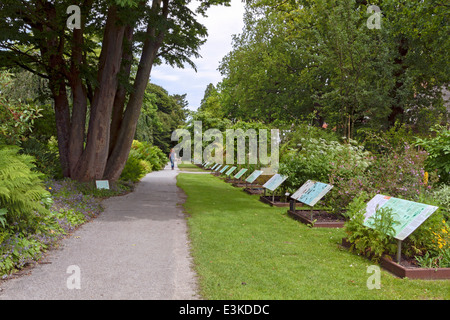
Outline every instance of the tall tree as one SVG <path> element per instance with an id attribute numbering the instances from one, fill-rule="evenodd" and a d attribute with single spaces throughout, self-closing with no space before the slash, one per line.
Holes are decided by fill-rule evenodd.
<path id="1" fill-rule="evenodd" d="M 223 111 L 235 121 L 257 119 L 270 123 L 276 119 L 296 120 L 314 111 L 319 122 L 325 121 L 347 136 L 353 136 L 356 126 L 372 127 L 382 129 L 392 126 L 398 121 L 415 125 L 425 125 L 432 120 L 438 120 L 444 112 L 441 88 L 450 83 L 448 57 L 450 42 L 448 36 L 449 6 L 439 0 L 409 1 L 387 0 L 370 1 L 358 0 L 299 0 L 295 1 L 253 0 L 247 7 L 244 32 L 235 38 L 233 50 L 222 60 L 221 70 L 225 79 L 219 84 Z M 380 6 L 381 29 L 368 29 L 367 21 L 373 13 L 367 11 L 371 4 Z"/>
<path id="2" fill-rule="evenodd" d="M 164 62 L 182 67 L 187 64 L 195 67 L 190 57 L 198 57 L 199 47 L 204 43 L 207 32 L 206 28 L 195 19 L 197 14 L 205 15 L 208 7 L 212 5 L 228 4 L 230 0 L 202 0 L 195 13 L 188 6 L 191 0 L 155 0 L 151 1 L 137 0 L 58 0 L 54 1 L 36 0 L 4 0 L 0 4 L 0 67 L 18 66 L 47 79 L 54 103 L 60 157 L 64 175 L 82 181 L 105 178 L 112 180 L 118 179 L 127 159 L 136 128 L 145 92 L 153 65 Z M 68 30 L 66 22 L 68 18 L 67 9 L 71 5 L 78 5 L 81 9 L 80 29 Z"/>

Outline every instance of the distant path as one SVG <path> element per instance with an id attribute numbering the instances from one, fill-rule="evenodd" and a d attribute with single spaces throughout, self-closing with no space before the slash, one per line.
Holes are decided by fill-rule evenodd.
<path id="1" fill-rule="evenodd" d="M 160 300 L 183 299 L 197 299 L 195 274 L 191 269 L 186 221 L 181 206 L 184 200 L 184 194 L 176 185 L 176 177 L 179 169 L 171 170 L 168 165 L 164 170 L 151 173 L 142 179 L 134 192 L 125 196 L 111 198 L 104 201 L 105 211 L 97 218 L 78 229 L 70 238 L 63 240 L 61 247 L 50 252 L 46 260 L 48 264 L 40 264 L 33 268 L 31 274 L 7 281 L 0 287 L 0 299 L 156 299 Z M 67 279 L 73 275 L 66 271 L 71 264 L 79 267 L 81 289 L 67 289 Z"/>

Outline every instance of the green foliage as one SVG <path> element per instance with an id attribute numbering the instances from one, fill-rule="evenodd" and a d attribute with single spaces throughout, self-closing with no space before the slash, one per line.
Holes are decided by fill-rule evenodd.
<path id="1" fill-rule="evenodd" d="M 169 152 L 172 144 L 171 137 L 172 132 L 185 122 L 187 110 L 185 109 L 187 102 L 185 101 L 186 95 L 169 95 L 167 91 L 161 87 L 149 82 L 145 92 L 143 107 L 139 118 L 135 135 L 136 140 L 149 143 L 156 146 L 166 153 Z"/>
<path id="2" fill-rule="evenodd" d="M 166 154 L 161 151 L 157 146 L 153 146 L 146 142 L 142 142 L 134 140 L 132 145 L 132 149 L 137 151 L 137 155 L 139 159 L 147 161 L 151 164 L 150 173 L 151 169 L 152 169 L 157 171 L 163 169 L 167 162 L 167 158 Z"/>
<path id="3" fill-rule="evenodd" d="M 300 144 L 297 145 L 298 150 L 292 150 L 282 157 L 280 165 L 280 173 L 289 177 L 286 183 L 291 192 L 295 191 L 308 180 L 314 180 L 327 183 L 330 182 L 334 183 L 338 179 L 347 179 L 365 171 L 367 167 L 371 164 L 369 152 L 364 151 L 363 147 L 350 140 L 349 143 L 342 144 L 337 141 L 327 141 L 321 138 L 299 138 Z"/>
<path id="4" fill-rule="evenodd" d="M 446 220 L 450 220 L 450 185 L 443 185 L 433 190 L 432 196 L 433 198 L 437 203 L 443 213 Z"/>
<path id="5" fill-rule="evenodd" d="M 423 147 L 428 153 L 428 157 L 426 161 L 426 170 L 431 172 L 436 170 L 440 178 L 440 182 L 450 184 L 450 131 L 448 128 L 441 126 L 437 126 L 430 130 L 435 133 L 434 137 L 426 139 L 417 139 L 416 144 Z"/>
<path id="6" fill-rule="evenodd" d="M 3 228 L 7 227 L 6 226 L 6 217 L 5 217 L 7 213 L 7 210 L 4 208 L 0 208 L 0 223 L 1 223 Z M 1 240 L 0 242 L 1 244 Z"/>
<path id="7" fill-rule="evenodd" d="M 15 144 L 20 144 L 18 143 L 26 137 L 24 136 L 31 132 L 33 127 L 34 121 L 41 116 L 40 112 L 42 111 L 38 106 L 25 103 L 19 99 L 15 100 L 8 97 L 6 93 L 12 84 L 11 74 L 0 70 L 0 143 Z"/>
<path id="8" fill-rule="evenodd" d="M 27 226 L 36 228 L 39 221 L 42 216 L 48 213 L 48 209 L 42 204 L 42 199 L 48 197 L 48 193 L 44 188 L 41 178 L 41 174 L 33 170 L 35 167 L 33 163 L 34 159 L 30 156 L 26 155 L 22 155 L 18 153 L 19 149 L 15 147 L 0 146 L 0 208 L 6 209 L 7 213 L 6 217 L 9 223 L 25 224 Z"/>
<path id="9" fill-rule="evenodd" d="M 59 220 L 65 220 L 65 222 L 69 224 L 69 228 L 73 228 L 82 224 L 86 221 L 86 219 L 85 215 L 81 212 L 77 211 L 74 209 L 60 209 L 56 214 L 56 218 Z"/>
<path id="10" fill-rule="evenodd" d="M 364 168 L 360 168 L 355 162 L 347 161 L 341 164 L 342 169 L 337 168 L 333 168 L 330 178 L 335 187 L 332 191 L 332 195 L 335 206 L 344 207 L 358 194 L 362 191 L 372 194 L 382 194 L 410 200 L 417 200 L 421 193 L 432 186 L 426 184 L 425 179 L 424 162 L 426 158 L 426 154 L 422 151 L 418 151 L 409 144 L 404 144 L 400 147 L 396 148 L 392 148 L 387 141 L 380 142 L 380 148 L 385 149 L 382 154 L 369 156 L 368 160 L 370 165 Z M 340 172 L 349 173 L 343 176 Z"/>
<path id="11" fill-rule="evenodd" d="M 120 179 L 124 181 L 129 181 L 136 182 L 149 173 L 153 170 L 159 170 L 163 169 L 166 164 L 168 160 L 167 156 L 157 147 L 145 142 L 134 140 L 131 148 L 127 162 L 123 171 L 121 175 Z"/>
<path id="12" fill-rule="evenodd" d="M 21 153 L 27 154 L 33 156 L 35 160 L 34 162 L 38 171 L 45 174 L 48 178 L 61 179 L 62 177 L 62 171 L 59 159 L 59 153 L 56 139 L 52 136 L 47 143 L 45 139 L 42 143 L 42 141 L 32 137 L 22 142 L 21 145 L 22 148 Z"/>
<path id="13" fill-rule="evenodd" d="M 218 88 L 221 112 L 231 119 L 259 119 L 267 123 L 275 119 L 296 120 L 316 111 L 321 126 L 324 121 L 342 135 L 353 138 L 358 129 L 386 130 L 398 120 L 402 123 L 413 124 L 418 132 L 427 131 L 431 123 L 445 122 L 448 118 L 443 102 L 441 88 L 449 83 L 448 55 L 450 43 L 447 30 L 449 11 L 448 7 L 436 0 L 402 3 L 395 0 L 365 1 L 343 0 L 290 1 L 256 0 L 248 4 L 244 20 L 245 25 L 242 33 L 234 37 L 233 50 L 222 61 L 220 69 L 224 77 Z M 381 29 L 370 30 L 367 26 L 367 19 L 371 16 L 366 10 L 370 4 L 378 5 L 382 9 Z"/>
<path id="14" fill-rule="evenodd" d="M 13 234 L 10 230 L 3 235 L 3 239 L 0 238 L 0 245 L 0 275 L 8 274 L 15 269 L 19 269 L 31 261 L 37 261 L 42 255 L 43 251 L 47 246 L 33 237 L 21 232 Z"/>
<path id="15" fill-rule="evenodd" d="M 151 172 L 151 165 L 147 161 L 140 159 L 140 156 L 138 152 L 132 149 L 129 154 L 129 156 L 125 166 L 121 174 L 120 179 L 126 181 L 138 182 L 141 179 L 148 173 Z"/>
<path id="16" fill-rule="evenodd" d="M 364 225 L 366 204 L 365 202 L 368 198 L 368 194 L 363 192 L 356 197 L 348 206 L 346 215 L 349 219 L 345 224 L 344 228 L 347 235 L 347 239 L 351 244 L 351 249 L 376 261 L 384 254 L 390 254 L 394 253 L 396 249 L 396 245 L 392 236 L 394 231 L 393 227 L 397 223 L 393 218 L 392 213 L 392 209 L 381 209 L 369 219 L 367 223 L 372 227 L 369 228 Z"/>
<path id="17" fill-rule="evenodd" d="M 430 252 L 426 252 L 423 256 L 417 256 L 415 257 L 418 263 L 421 268 L 450 268 L 450 247 L 449 249 L 445 249 L 441 250 L 437 256 L 432 256 L 434 255 Z"/>

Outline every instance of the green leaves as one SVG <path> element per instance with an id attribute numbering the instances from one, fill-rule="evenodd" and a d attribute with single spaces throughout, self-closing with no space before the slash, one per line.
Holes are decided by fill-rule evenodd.
<path id="1" fill-rule="evenodd" d="M 32 105 L 25 103 L 19 99 L 10 98 L 8 94 L 13 84 L 12 76 L 8 72 L 0 71 L 0 143 L 17 144 L 28 134 L 32 131 L 34 121 L 38 118 L 42 116 L 40 112 L 43 110 L 36 105 Z"/>
<path id="2" fill-rule="evenodd" d="M 40 215 L 47 213 L 48 211 L 42 202 L 44 198 L 44 204 L 48 204 L 48 192 L 44 189 L 42 181 L 40 179 L 41 174 L 32 170 L 34 167 L 32 157 L 18 154 L 18 148 L 12 147 L 0 146 L 0 207 L 6 209 L 8 214 L 7 216 L 8 222 L 27 223 L 31 228 L 36 227 L 35 223 L 39 220 Z"/>
<path id="3" fill-rule="evenodd" d="M 6 226 L 6 217 L 5 217 L 7 213 L 7 209 L 3 208 L 0 208 L 0 222 L 2 225 L 4 229 Z M 1 244 L 1 240 L 0 242 Z"/>
<path id="4" fill-rule="evenodd" d="M 426 139 L 417 139 L 416 145 L 423 147 L 428 153 L 428 157 L 426 161 L 426 171 L 432 171 L 436 170 L 440 177 L 440 182 L 446 183 L 450 183 L 450 130 L 445 127 L 441 126 L 437 126 L 430 130 L 435 133 L 434 137 Z"/>

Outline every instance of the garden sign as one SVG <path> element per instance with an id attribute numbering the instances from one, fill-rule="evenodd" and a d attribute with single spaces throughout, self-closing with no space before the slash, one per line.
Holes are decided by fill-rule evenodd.
<path id="1" fill-rule="evenodd" d="M 367 203 L 364 226 L 371 227 L 370 220 L 369 218 L 373 216 L 379 210 L 383 208 L 391 208 L 394 220 L 398 222 L 394 227 L 395 233 L 393 237 L 398 240 L 402 241 L 410 235 L 414 231 L 433 213 L 438 209 L 438 207 L 414 202 L 382 195 L 377 195 Z"/>
<path id="2" fill-rule="evenodd" d="M 244 168 L 240 170 L 234 177 L 236 179 L 240 179 L 244 173 L 248 171 L 248 169 Z"/>
<path id="3" fill-rule="evenodd" d="M 287 178 L 287 176 L 283 176 L 279 174 L 276 174 L 263 185 L 263 187 L 269 190 L 273 191 L 279 187 Z"/>
<path id="4" fill-rule="evenodd" d="M 334 186 L 327 184 L 310 180 L 308 180 L 304 185 L 291 196 L 291 198 L 306 204 L 310 206 L 313 206 L 329 192 Z"/>
<path id="5" fill-rule="evenodd" d="M 264 171 L 259 170 L 255 170 L 245 181 L 249 183 L 253 183 L 263 172 Z"/>

